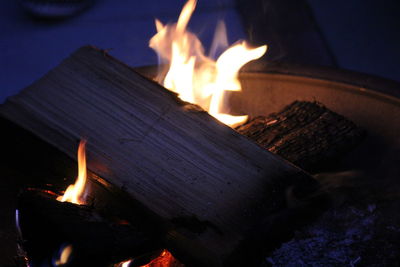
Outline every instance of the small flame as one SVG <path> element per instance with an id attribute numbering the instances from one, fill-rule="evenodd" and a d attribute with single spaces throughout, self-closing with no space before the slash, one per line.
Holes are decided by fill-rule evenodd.
<path id="1" fill-rule="evenodd" d="M 170 65 L 165 78 L 160 75 L 156 80 L 161 83 L 167 88 L 177 93 L 182 100 L 200 105 L 205 110 L 222 122 L 233 127 L 237 126 L 247 120 L 247 116 L 234 116 L 221 112 L 226 108 L 224 105 L 224 95 L 225 91 L 241 91 L 241 85 L 238 79 L 238 73 L 241 67 L 250 61 L 260 58 L 266 51 L 267 47 L 266 45 L 253 49 L 248 47 L 245 42 L 240 42 L 230 47 L 215 61 L 211 57 L 207 57 L 204 53 L 203 47 L 197 36 L 186 30 L 190 18 L 196 6 L 196 0 L 188 0 L 182 10 L 177 23 L 170 25 L 164 25 L 158 20 L 155 21 L 157 32 L 150 40 L 149 46 L 156 51 L 161 62 Z M 226 28 L 224 24 L 220 23 L 217 27 L 210 54 L 215 54 L 218 46 L 227 46 Z"/>
<path id="2" fill-rule="evenodd" d="M 63 265 L 67 263 L 68 263 L 70 257 L 72 252 L 72 247 L 73 246 L 70 245 L 66 246 L 62 249 L 60 254 L 59 259 L 58 259 L 54 261 L 54 265 L 57 266 Z"/>
<path id="3" fill-rule="evenodd" d="M 130 260 L 123 262 L 121 266 L 122 267 L 128 267 L 129 265 L 132 261 L 133 260 Z"/>
<path id="4" fill-rule="evenodd" d="M 129 265 L 134 261 L 130 259 L 131 260 L 127 260 L 119 263 L 117 264 L 112 265 L 115 267 L 129 267 Z"/>
<path id="5" fill-rule="evenodd" d="M 78 152 L 78 176 L 74 185 L 69 185 L 63 196 L 58 197 L 57 200 L 62 202 L 66 202 L 65 201 L 77 204 L 85 204 L 84 197 L 84 193 L 87 176 L 86 161 L 86 157 L 85 150 L 86 140 L 81 140 L 79 145 Z"/>

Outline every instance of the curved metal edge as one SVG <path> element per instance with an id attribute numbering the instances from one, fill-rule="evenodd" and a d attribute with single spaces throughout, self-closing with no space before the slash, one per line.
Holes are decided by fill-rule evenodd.
<path id="1" fill-rule="evenodd" d="M 302 65 L 290 63 L 274 62 L 267 62 L 259 60 L 260 61 L 253 61 L 247 64 L 241 69 L 240 73 L 265 73 L 289 75 L 305 77 L 324 80 L 337 82 L 351 85 L 377 92 L 400 99 L 400 83 L 395 81 L 368 74 L 353 71 L 322 66 Z M 157 74 L 158 67 L 153 65 L 154 66 L 147 66 L 135 67 L 134 70 L 147 77 L 155 77 Z"/>
<path id="2" fill-rule="evenodd" d="M 241 70 L 242 73 L 272 73 L 307 77 L 310 78 L 339 82 L 382 93 L 396 98 L 400 98 L 400 83 L 395 81 L 368 74 L 347 70 L 330 67 L 321 66 L 301 65 L 290 63 L 257 61 L 253 61 L 245 65 Z"/>

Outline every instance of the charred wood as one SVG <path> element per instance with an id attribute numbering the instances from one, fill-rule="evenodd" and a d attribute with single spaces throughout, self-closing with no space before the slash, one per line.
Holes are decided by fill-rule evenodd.
<path id="1" fill-rule="evenodd" d="M 237 131 L 255 141 L 261 146 L 274 153 L 281 156 L 296 165 L 310 172 L 318 171 L 331 164 L 334 160 L 338 160 L 346 153 L 352 150 L 356 145 L 362 141 L 364 135 L 364 131 L 349 120 L 342 116 L 328 109 L 321 104 L 314 102 L 295 101 L 279 112 L 271 114 L 267 116 L 259 116 L 252 119 L 243 125 L 238 127 Z"/>
<path id="2" fill-rule="evenodd" d="M 45 191 L 28 189 L 20 195 L 18 207 L 19 225 L 23 239 L 23 245 L 28 253 L 28 258 L 37 263 L 52 260 L 51 255 L 56 255 L 57 250 L 63 245 L 71 245 L 73 253 L 69 264 L 76 265 L 105 266 L 125 259 L 147 254 L 162 248 L 162 236 L 156 235 L 157 231 L 152 232 L 145 232 L 125 220 L 114 218 L 105 218 L 89 206 L 57 201 L 54 195 Z"/>

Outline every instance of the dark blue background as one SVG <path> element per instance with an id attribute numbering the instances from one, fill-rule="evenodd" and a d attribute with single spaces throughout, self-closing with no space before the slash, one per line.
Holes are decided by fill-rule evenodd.
<path id="1" fill-rule="evenodd" d="M 90 44 L 106 49 L 111 49 L 111 54 L 133 66 L 154 64 L 158 61 L 152 50 L 147 47 L 149 38 L 155 33 L 154 18 L 158 18 L 163 22 L 171 22 L 177 19 L 184 0 L 98 0 L 94 6 L 78 16 L 56 22 L 48 22 L 34 20 L 23 11 L 17 1 L 3 0 L 0 7 L 0 87 L 0 103 L 40 77 L 80 46 Z M 344 0 L 329 1 L 307 0 L 320 31 L 336 62 L 338 67 L 369 73 L 400 81 L 400 51 L 399 24 L 400 10 L 398 1 Z M 189 27 L 208 45 L 209 45 L 217 19 L 225 19 L 228 27 L 229 42 L 233 42 L 240 38 L 245 38 L 245 33 L 234 0 L 199 0 L 198 7 Z M 276 18 L 272 24 L 280 24 L 292 18 L 282 16 Z M 273 6 L 275 1 L 265 0 L 269 5 Z"/>

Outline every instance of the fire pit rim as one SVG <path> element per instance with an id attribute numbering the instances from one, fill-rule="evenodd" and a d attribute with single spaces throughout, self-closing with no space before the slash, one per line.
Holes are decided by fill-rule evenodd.
<path id="1" fill-rule="evenodd" d="M 398 99 L 400 98 L 400 82 L 381 77 L 371 74 L 364 73 L 351 70 L 341 69 L 334 67 L 297 64 L 280 62 L 276 62 L 254 61 L 244 66 L 240 73 L 262 73 L 277 74 L 297 76 L 310 78 L 330 81 L 342 83 L 374 91 L 385 95 L 394 97 Z"/>
<path id="2" fill-rule="evenodd" d="M 336 82 L 354 86 L 373 91 L 375 93 L 379 93 L 385 95 L 385 97 L 393 97 L 397 100 L 400 99 L 400 82 L 370 74 L 332 67 L 297 64 L 280 62 L 268 62 L 257 60 L 247 64 L 241 69 L 240 73 L 256 73 L 275 74 L 288 75 L 323 80 Z M 147 65 L 143 66 L 132 67 L 134 70 L 146 76 L 151 76 L 155 77 L 159 67 L 155 65 Z"/>

